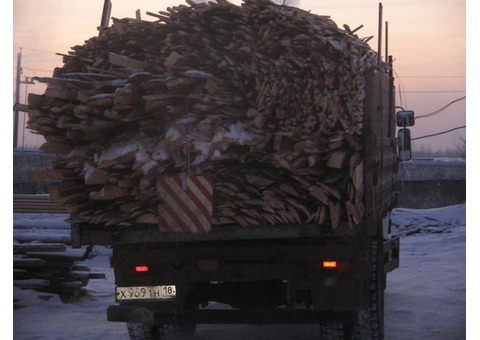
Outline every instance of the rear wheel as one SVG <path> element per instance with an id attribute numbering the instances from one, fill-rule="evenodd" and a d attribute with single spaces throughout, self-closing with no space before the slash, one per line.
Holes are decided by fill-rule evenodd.
<path id="1" fill-rule="evenodd" d="M 323 324 L 320 324 L 320 340 L 353 340 L 352 335 L 351 328 L 341 323 L 327 323 Z"/>
<path id="2" fill-rule="evenodd" d="M 381 247 L 378 241 L 372 241 L 371 251 L 372 259 L 372 268 L 370 282 L 370 286 L 369 307 L 361 313 L 361 322 L 354 326 L 353 333 L 355 340 L 378 340 L 383 339 L 384 303 L 384 286 L 383 282 L 384 278 L 384 274 L 382 268 L 382 264 Z"/>
<path id="3" fill-rule="evenodd" d="M 173 339 L 180 340 L 186 340 L 193 339 L 195 334 L 196 328 L 196 324 L 190 320 L 186 319 L 182 320 L 175 324 L 168 327 L 173 337 Z M 167 333 L 167 327 L 164 332 Z"/>
<path id="4" fill-rule="evenodd" d="M 369 307 L 360 312 L 360 319 L 358 323 L 352 326 L 341 323 L 326 323 L 320 325 L 320 339 L 325 340 L 383 340 L 384 286 L 385 274 L 383 273 L 382 264 L 381 248 L 378 241 L 372 241 L 371 248 L 371 273 L 369 289 Z"/>
<path id="5" fill-rule="evenodd" d="M 128 334 L 129 334 L 131 340 L 159 340 L 166 337 L 169 339 L 182 340 L 186 340 L 193 339 L 195 333 L 196 325 L 192 323 L 184 322 L 179 322 L 178 324 L 172 325 L 166 325 L 159 327 L 150 326 L 145 324 L 137 323 L 127 323 Z"/>
<path id="6" fill-rule="evenodd" d="M 127 323 L 127 328 L 129 336 L 131 340 L 155 340 L 162 339 L 158 328 L 144 324 L 140 323 Z"/>
<path id="7" fill-rule="evenodd" d="M 128 334 L 129 334 L 131 340 L 155 340 L 167 338 L 169 339 L 184 340 L 193 339 L 196 329 L 195 314 L 198 309 L 198 303 L 193 298 L 186 298 L 184 309 L 182 314 L 174 315 L 173 314 L 159 322 L 164 324 L 155 324 L 153 314 L 144 311 L 146 310 L 141 308 L 135 309 L 136 313 L 131 313 L 131 322 L 127 323 Z"/>

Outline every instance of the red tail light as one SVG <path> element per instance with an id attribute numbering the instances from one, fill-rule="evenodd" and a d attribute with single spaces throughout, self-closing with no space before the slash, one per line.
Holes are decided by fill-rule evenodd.
<path id="1" fill-rule="evenodd" d="M 322 266 L 324 268 L 337 268 L 337 261 L 323 261 Z"/>
<path id="2" fill-rule="evenodd" d="M 314 264 L 314 270 L 319 271 L 332 271 L 343 272 L 347 272 L 351 270 L 351 264 L 349 261 L 341 260 L 343 261 L 328 260 L 326 261 L 321 261 Z"/>
<path id="3" fill-rule="evenodd" d="M 149 271 L 149 267 L 145 265 L 140 265 L 142 266 L 136 266 L 135 268 L 135 272 L 139 273 L 142 272 L 147 272 Z"/>

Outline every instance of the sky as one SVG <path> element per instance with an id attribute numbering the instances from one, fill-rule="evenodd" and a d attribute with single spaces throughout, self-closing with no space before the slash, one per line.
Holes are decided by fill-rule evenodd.
<path id="1" fill-rule="evenodd" d="M 396 104 L 407 110 L 414 110 L 417 117 L 440 111 L 433 115 L 419 118 L 411 129 L 412 138 L 423 137 L 466 126 L 468 98 L 466 98 L 467 70 L 467 20 L 467 0 L 383 0 L 382 27 L 388 21 L 388 54 L 393 56 L 396 87 Z M 103 0 L 13 0 L 12 7 L 12 90 L 15 90 L 18 52 L 22 49 L 21 64 L 22 68 L 21 81 L 27 81 L 26 77 L 51 76 L 54 68 L 63 64 L 62 58 L 54 53 L 68 53 L 72 46 L 84 44 L 85 40 L 97 35 L 103 7 Z M 370 41 L 371 47 L 377 51 L 378 44 L 379 0 L 290 0 L 290 4 L 316 14 L 330 16 L 340 28 L 346 24 L 353 29 L 363 24 L 359 37 L 375 36 Z M 146 15 L 147 11 L 155 13 L 187 2 L 178 0 L 112 0 L 112 18 L 134 17 L 139 8 L 143 20 L 155 19 Z M 466 128 L 461 128 L 435 137 L 422 138 L 413 141 L 413 148 L 448 149 L 460 147 L 466 135 Z M 42 139 L 20 130 L 18 146 L 28 148 L 40 144 Z M 44 84 L 30 84 L 22 83 L 20 87 L 20 102 L 25 103 L 25 94 L 30 93 L 44 93 Z M 382 38 L 382 55 L 385 55 L 385 44 Z M 231 0 L 233 4 L 240 5 L 242 0 Z M 24 113 L 20 113 L 21 126 Z M 447 109 L 439 110 L 448 105 Z"/>

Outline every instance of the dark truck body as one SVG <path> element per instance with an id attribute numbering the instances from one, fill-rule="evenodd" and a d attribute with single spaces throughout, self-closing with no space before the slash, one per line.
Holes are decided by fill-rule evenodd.
<path id="1" fill-rule="evenodd" d="M 324 324 L 336 323 L 347 325 L 345 332 L 350 334 L 358 322 L 361 312 L 378 308 L 378 316 L 369 316 L 378 325 L 379 332 L 375 337 L 383 338 L 383 293 L 386 281 L 386 273 L 398 267 L 399 239 L 388 236 L 389 212 L 395 205 L 394 187 L 397 165 L 394 113 L 394 95 L 393 80 L 389 71 L 379 69 L 367 71 L 363 150 L 365 191 L 364 196 L 365 218 L 359 227 L 352 228 L 344 221 L 333 231 L 316 224 L 241 227 L 237 226 L 212 227 L 211 232 L 199 234 L 158 231 L 156 227 L 143 225 L 125 228 L 90 225 L 72 225 L 72 239 L 74 246 L 106 244 L 114 247 L 112 260 L 117 287 L 148 287 L 144 291 L 117 292 L 117 294 L 137 294 L 138 299 L 121 299 L 108 309 L 108 319 L 152 327 L 185 322 L 189 324 L 216 323 L 315 323 Z M 148 289 L 159 286 L 171 291 L 173 285 L 177 293 L 169 298 L 147 300 L 146 295 L 159 293 Z M 232 309 L 197 308 L 206 305 L 211 301 L 232 305 Z M 148 271 L 134 272 L 135 266 L 148 266 Z"/>

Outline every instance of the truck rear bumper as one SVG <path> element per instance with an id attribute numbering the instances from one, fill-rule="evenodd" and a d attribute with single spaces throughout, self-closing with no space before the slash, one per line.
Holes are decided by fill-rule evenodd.
<path id="1" fill-rule="evenodd" d="M 217 301 L 239 309 L 277 308 L 285 304 L 291 308 L 295 303 L 303 301 L 306 306 L 312 306 L 314 310 L 327 311 L 359 310 L 368 304 L 369 258 L 365 243 L 357 239 L 324 239 L 268 240 L 225 242 L 191 243 L 182 244 L 170 243 L 115 246 L 113 254 L 116 284 L 123 287 L 161 285 L 175 285 L 177 290 L 176 304 L 181 306 L 187 297 L 197 302 Z M 137 265 L 148 265 L 149 272 L 134 273 L 133 268 Z M 325 267 L 323 262 L 334 263 L 335 267 Z"/>
<path id="2" fill-rule="evenodd" d="M 358 317 L 357 312 L 353 311 L 335 312 L 330 312 L 302 309 L 289 310 L 275 309 L 246 310 L 226 309 L 200 309 L 189 316 L 190 320 L 197 324 L 255 324 L 259 325 L 266 324 L 316 324 L 322 322 L 337 322 L 340 320 L 347 324 L 354 324 Z M 161 325 L 173 323 L 175 319 L 174 315 L 159 311 L 144 305 L 140 306 L 128 305 L 116 305 L 110 306 L 107 310 L 108 321 L 129 322 L 135 322 L 154 325 Z"/>

